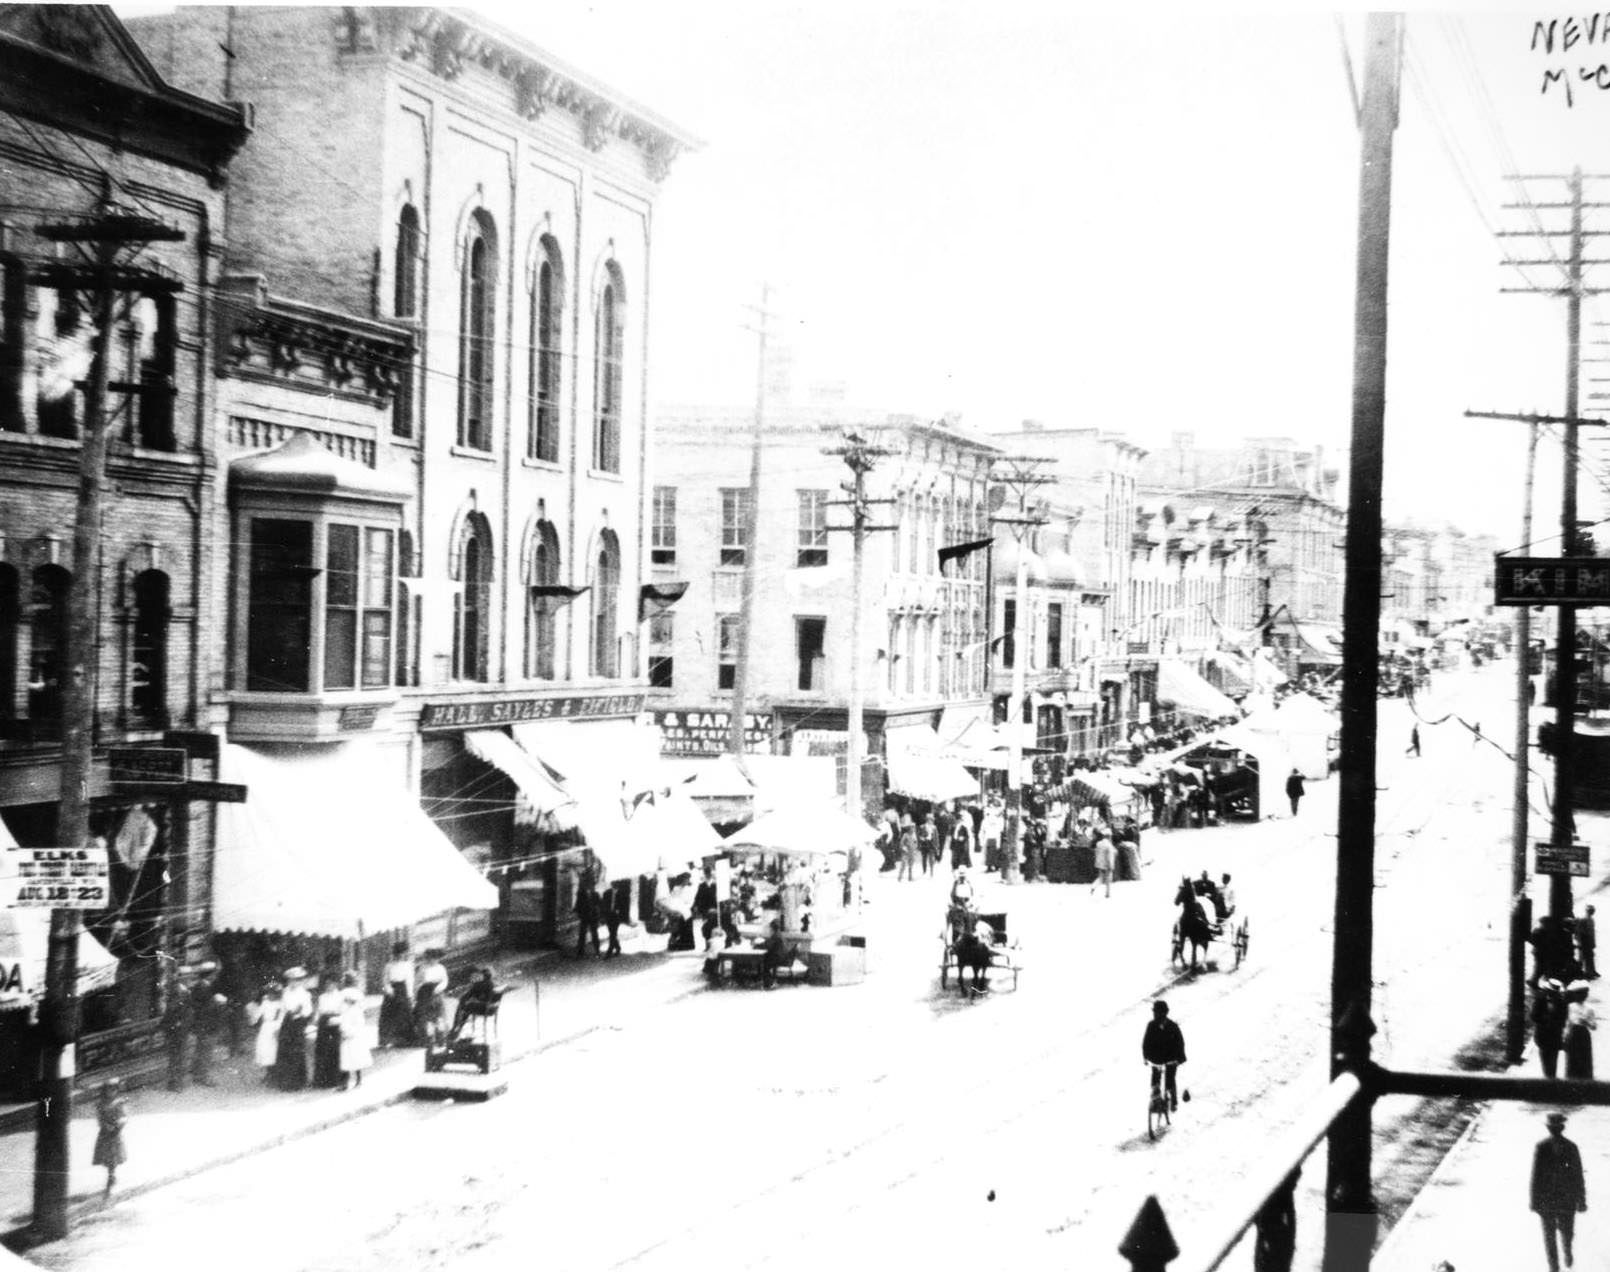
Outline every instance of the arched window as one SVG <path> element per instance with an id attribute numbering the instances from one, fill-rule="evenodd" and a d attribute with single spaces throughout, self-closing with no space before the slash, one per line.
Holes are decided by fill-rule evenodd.
<path id="1" fill-rule="evenodd" d="M 592 674 L 612 679 L 620 674 L 617 641 L 620 577 L 620 553 L 617 539 L 613 531 L 606 530 L 601 533 L 592 586 Z"/>
<path id="2" fill-rule="evenodd" d="M 18 626 L 20 618 L 20 592 L 18 571 L 10 564 L 0 563 L 0 721 L 8 721 L 14 718 L 17 706 L 16 664 L 17 654 Z"/>
<path id="3" fill-rule="evenodd" d="M 167 722 L 167 690 L 168 631 L 170 612 L 170 584 L 168 576 L 161 571 L 147 570 L 134 577 L 132 588 L 132 601 L 128 707 L 133 720 L 144 724 L 163 725 Z"/>
<path id="4" fill-rule="evenodd" d="M 395 317 L 409 319 L 419 316 L 422 243 L 419 216 L 412 204 L 403 207 L 398 217 L 393 267 L 393 313 Z M 411 361 L 399 369 L 393 408 L 393 434 L 400 437 L 412 437 L 414 432 L 415 394 L 415 367 Z"/>
<path id="5" fill-rule="evenodd" d="M 623 370 L 625 303 L 623 280 L 617 266 L 612 261 L 608 267 L 597 310 L 595 338 L 595 409 L 593 465 L 598 470 L 613 473 L 620 472 L 621 420 L 623 388 Z"/>
<path id="6" fill-rule="evenodd" d="M 473 450 L 491 450 L 497 265 L 491 220 L 481 213 L 475 214 L 464 248 L 461 299 L 461 320 L 459 444 Z"/>
<path id="7" fill-rule="evenodd" d="M 461 542 L 458 575 L 461 586 L 457 598 L 454 650 L 454 670 L 456 679 L 468 681 L 485 681 L 489 679 L 489 636 L 491 617 L 491 587 L 493 560 L 490 531 L 483 516 L 475 514 L 468 519 Z"/>
<path id="8" fill-rule="evenodd" d="M 62 709 L 62 690 L 66 673 L 68 610 L 70 573 L 58 565 L 43 565 L 33 571 L 30 601 L 31 625 L 28 708 L 30 721 L 42 725 L 59 725 Z"/>
<path id="9" fill-rule="evenodd" d="M 538 523 L 532 538 L 526 581 L 528 585 L 526 675 L 537 679 L 552 680 L 556 675 L 557 599 L 551 595 L 540 594 L 534 589 L 559 584 L 559 542 L 556 528 L 544 519 Z"/>
<path id="10" fill-rule="evenodd" d="M 544 236 L 533 289 L 531 319 L 532 333 L 529 394 L 528 456 L 551 464 L 559 462 L 559 441 L 563 292 L 563 282 L 557 246 L 550 237 Z"/>

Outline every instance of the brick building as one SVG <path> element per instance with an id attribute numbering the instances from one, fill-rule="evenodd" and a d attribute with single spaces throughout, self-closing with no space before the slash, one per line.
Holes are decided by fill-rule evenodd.
<path id="1" fill-rule="evenodd" d="M 180 232 L 178 241 L 129 245 L 110 338 L 110 452 L 99 570 L 91 827 L 112 843 L 112 910 L 91 915 L 79 949 L 83 965 L 118 959 L 85 996 L 80 1069 L 95 1069 L 110 1053 L 153 1044 L 162 955 L 184 958 L 204 904 L 211 827 L 209 806 L 135 795 L 109 781 L 106 749 L 191 736 L 205 724 L 216 653 L 203 617 L 214 556 L 210 524 L 215 512 L 211 288 L 219 263 L 224 171 L 248 132 L 242 111 L 196 98 L 164 82 L 110 10 L 96 6 L 12 6 L 0 13 L 0 336 L 0 828 L 26 846 L 55 845 L 65 649 L 94 300 L 61 271 L 74 252 L 43 237 L 41 225 L 89 221 L 108 205 Z M 27 1065 L 11 1027 L 26 1012 L 0 1011 L 0 1081 L 16 1078 Z"/>
<path id="2" fill-rule="evenodd" d="M 998 448 L 950 422 L 930 423 L 907 417 L 856 420 L 840 409 L 767 408 L 756 544 L 746 542 L 743 526 L 748 497 L 752 420 L 743 410 L 689 408 L 661 413 L 657 419 L 651 561 L 657 579 L 688 584 L 675 609 L 655 619 L 648 636 L 654 707 L 661 712 L 716 714 L 729 710 L 736 672 L 742 591 L 752 549 L 757 572 L 747 711 L 759 715 L 781 753 L 844 754 L 849 703 L 852 544 L 849 535 L 828 529 L 849 524 L 842 486 L 851 476 L 841 458 L 826 453 L 850 426 L 893 454 L 880 458 L 867 483 L 874 523 L 897 528 L 869 534 L 864 557 L 860 657 L 869 763 L 886 760 L 892 732 L 935 728 L 955 736 L 971 721 L 987 722 L 987 554 L 978 552 L 941 568 L 937 553 L 942 546 L 987 538 L 989 471 Z M 862 782 L 870 806 L 876 807 L 885 786 L 881 773 Z"/>
<path id="3" fill-rule="evenodd" d="M 195 91 L 250 103 L 256 132 L 235 173 L 226 210 L 231 285 L 255 295 L 242 346 L 220 351 L 220 371 L 233 382 L 221 427 L 234 460 L 228 477 L 233 573 L 218 580 L 218 617 L 230 615 L 218 723 L 260 775 L 316 746 L 334 772 L 357 765 L 415 794 L 445 837 L 502 886 L 503 919 L 548 938 L 568 911 L 571 877 L 544 811 L 560 799 L 530 760 L 534 752 L 565 779 L 620 793 L 611 759 L 633 744 L 647 678 L 636 615 L 645 573 L 649 282 L 654 200 L 674 158 L 692 140 L 670 124 L 523 40 L 471 15 L 437 8 L 188 8 L 131 22 L 158 64 Z M 415 943 L 468 947 L 495 935 L 484 914 L 446 912 L 414 925 Z M 251 563 L 272 558 L 317 573 L 286 601 Z M 288 664 L 280 654 L 306 632 L 305 652 Z M 321 414 L 316 393 L 334 390 L 335 407 Z"/>

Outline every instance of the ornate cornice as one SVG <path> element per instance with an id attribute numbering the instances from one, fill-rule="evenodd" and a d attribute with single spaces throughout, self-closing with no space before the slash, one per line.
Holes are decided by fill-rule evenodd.
<path id="1" fill-rule="evenodd" d="M 534 122 L 553 108 L 575 117 L 583 145 L 595 153 L 615 139 L 639 149 L 651 180 L 663 182 L 678 155 L 698 147 L 698 141 L 604 86 L 562 66 L 556 59 L 470 14 L 438 8 L 371 8 L 362 22 L 350 18 L 338 25 L 338 43 L 343 53 L 361 50 L 351 32 L 372 29 L 377 20 L 391 24 L 391 45 L 399 58 L 427 67 L 431 73 L 449 83 L 460 78 L 469 67 L 478 66 L 507 82 L 511 93 L 510 109 L 522 119 Z"/>
<path id="2" fill-rule="evenodd" d="M 262 379 L 385 406 L 397 392 L 398 370 L 413 356 L 414 340 L 408 332 L 265 296 L 259 300 L 227 300 L 220 304 L 221 372 Z"/>

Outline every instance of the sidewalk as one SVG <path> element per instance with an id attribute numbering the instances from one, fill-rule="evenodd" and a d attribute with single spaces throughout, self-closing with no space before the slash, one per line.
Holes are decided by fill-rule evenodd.
<path id="1" fill-rule="evenodd" d="M 406 1098 L 423 1075 L 422 1049 L 376 1051 L 374 1064 L 355 1091 L 323 1090 L 287 1093 L 267 1088 L 249 1054 L 215 1062 L 215 1086 L 172 1093 L 160 1084 L 128 1092 L 129 1122 L 125 1137 L 130 1159 L 120 1168 L 116 1197 L 127 1197 L 319 1131 Z M 499 1020 L 504 1065 L 612 1025 L 639 1012 L 702 990 L 698 959 L 658 953 L 631 953 L 609 960 L 550 954 L 507 957 L 493 963 L 498 983 L 511 986 L 502 1003 Z M 16 1234 L 31 1218 L 34 1133 L 29 1129 L 0 1136 L 0 1229 Z M 101 1206 L 104 1170 L 91 1164 L 96 1127 L 94 1098 L 79 1095 L 72 1126 L 70 1195 L 75 1214 Z"/>

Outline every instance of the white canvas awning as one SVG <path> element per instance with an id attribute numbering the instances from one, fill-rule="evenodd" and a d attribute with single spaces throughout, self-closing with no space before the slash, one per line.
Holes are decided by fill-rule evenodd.
<path id="1" fill-rule="evenodd" d="M 1241 715 L 1240 708 L 1230 699 L 1210 684 L 1195 671 L 1183 663 L 1165 659 L 1159 665 L 1157 695 L 1159 700 L 1173 703 L 1178 710 L 1209 718 Z"/>
<path id="2" fill-rule="evenodd" d="M 938 736 L 931 728 L 909 728 L 889 732 L 886 736 L 888 785 L 892 792 L 931 802 L 939 802 L 978 795 L 979 783 L 957 759 L 943 756 Z"/>
<path id="3" fill-rule="evenodd" d="M 495 730 L 471 730 L 463 735 L 465 747 L 473 755 L 501 771 L 513 781 L 520 794 L 515 813 L 516 824 L 530 825 L 574 806 L 576 800 L 510 736 Z"/>
<path id="4" fill-rule="evenodd" d="M 771 852 L 800 855 L 822 855 L 846 851 L 852 844 L 869 845 L 878 833 L 865 822 L 830 804 L 822 803 L 775 809 L 761 815 L 748 825 L 734 832 L 725 841 L 727 846 L 755 848 Z"/>
<path id="5" fill-rule="evenodd" d="M 422 810 L 416 798 L 371 749 L 357 746 L 273 753 L 226 744 L 220 765 L 224 779 L 248 785 L 247 803 L 219 805 L 214 885 L 214 930 L 258 931 L 353 939 L 407 925 L 449 909 L 492 909 L 498 905 L 498 891 L 471 866 Z"/>

